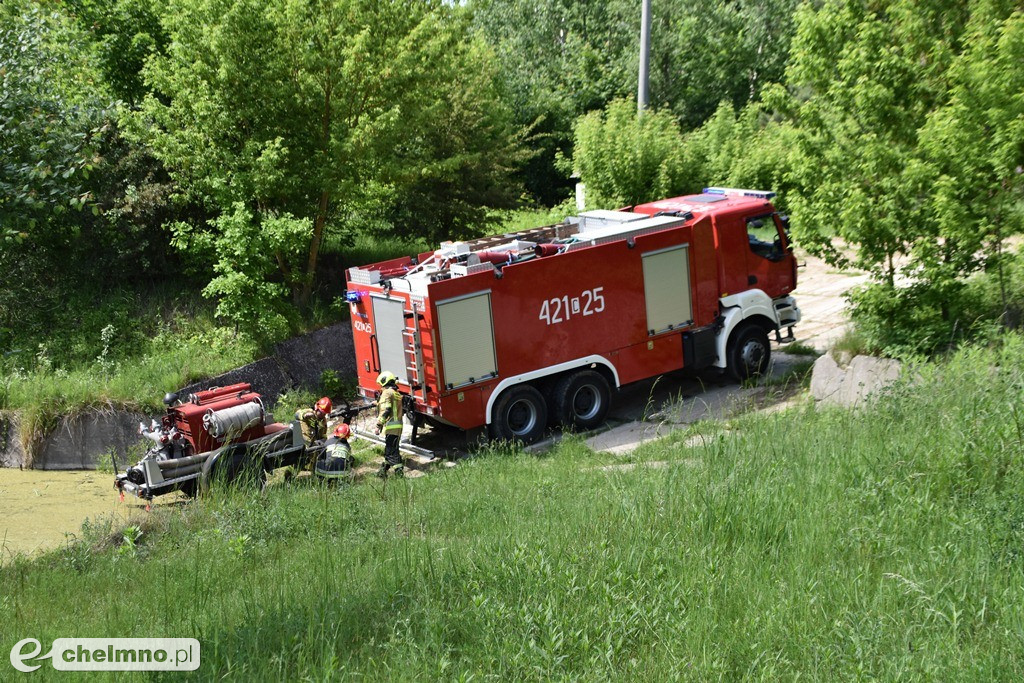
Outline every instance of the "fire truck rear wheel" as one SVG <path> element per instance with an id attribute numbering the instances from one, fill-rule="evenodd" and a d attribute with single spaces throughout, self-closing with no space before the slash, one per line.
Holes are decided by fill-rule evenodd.
<path id="1" fill-rule="evenodd" d="M 564 426 L 582 430 L 592 429 L 604 422 L 610 406 L 611 394 L 608 383 L 600 373 L 592 370 L 584 370 L 565 377 L 555 387 L 553 398 L 553 406 L 559 420 Z"/>
<path id="2" fill-rule="evenodd" d="M 519 441 L 528 444 L 538 440 L 543 434 L 547 424 L 548 415 L 547 406 L 541 393 L 535 388 L 529 385 L 518 385 L 508 389 L 499 397 L 494 409 L 493 418 L 490 428 L 492 438 L 510 441 Z"/>
<path id="3" fill-rule="evenodd" d="M 759 376 L 766 372 L 769 365 L 771 351 L 767 333 L 760 327 L 753 324 L 747 324 L 735 330 L 728 353 L 728 371 L 733 378 L 740 381 Z"/>

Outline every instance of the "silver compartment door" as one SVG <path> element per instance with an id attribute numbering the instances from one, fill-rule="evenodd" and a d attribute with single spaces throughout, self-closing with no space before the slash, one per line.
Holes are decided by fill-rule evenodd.
<path id="1" fill-rule="evenodd" d="M 444 366 L 444 382 L 452 388 L 480 381 L 496 375 L 496 358 L 494 342 L 490 292 L 486 291 L 440 302 L 436 306 L 439 324 L 442 361 Z"/>
<path id="2" fill-rule="evenodd" d="M 374 333 L 377 342 L 381 371 L 391 371 L 403 384 L 408 384 L 407 355 L 405 351 L 405 333 L 404 301 L 400 299 L 389 299 L 377 297 L 371 297 L 374 321 Z"/>
<path id="3" fill-rule="evenodd" d="M 687 326 L 692 323 L 691 293 L 690 287 L 688 245 L 681 245 L 642 254 L 648 332 L 652 334 Z"/>

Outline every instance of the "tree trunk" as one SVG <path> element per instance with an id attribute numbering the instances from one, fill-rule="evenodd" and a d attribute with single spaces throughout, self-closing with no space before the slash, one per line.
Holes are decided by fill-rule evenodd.
<path id="1" fill-rule="evenodd" d="M 322 241 L 329 200 L 329 194 L 326 190 L 321 193 L 318 209 L 315 220 L 313 234 L 310 246 L 305 276 L 299 300 L 299 304 L 303 309 L 308 305 L 316 272 L 319 252 Z"/>
<path id="2" fill-rule="evenodd" d="M 319 252 L 322 243 L 330 197 L 330 193 L 324 188 L 321 193 L 316 214 L 303 285 L 299 299 L 299 304 L 303 309 L 308 305 L 311 294 L 317 267 Z M 332 75 L 332 68 L 327 65 L 324 76 L 324 100 L 321 121 L 321 145 L 325 158 L 329 153 L 331 117 L 331 99 L 333 86 Z"/>

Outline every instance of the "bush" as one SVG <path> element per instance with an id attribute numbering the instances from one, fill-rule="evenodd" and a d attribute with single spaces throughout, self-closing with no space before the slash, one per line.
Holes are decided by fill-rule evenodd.
<path id="1" fill-rule="evenodd" d="M 884 283 L 871 283 L 849 293 L 851 316 L 855 324 L 858 345 L 864 349 L 893 356 L 927 356 L 950 349 L 965 342 L 990 340 L 1004 328 L 1013 329 L 1019 327 L 1024 316 L 1024 254 L 1016 254 L 1004 260 L 1001 276 L 997 266 L 966 280 L 949 280 L 942 283 L 917 282 L 907 286 L 890 286 Z"/>
<path id="2" fill-rule="evenodd" d="M 867 348 L 892 356 L 901 357 L 927 356 L 953 348 L 964 341 L 976 338 L 986 329 L 984 308 L 976 293 L 959 281 L 949 281 L 942 286 L 920 283 L 904 286 L 891 287 L 883 283 L 871 283 L 853 291 L 847 296 L 852 305 L 851 316 Z"/>
<path id="3" fill-rule="evenodd" d="M 638 116 L 635 104 L 629 100 L 621 99 L 611 102 L 605 110 L 592 112 L 578 119 L 574 127 L 575 148 L 571 163 L 561 156 L 559 164 L 567 175 L 575 171 L 587 186 L 587 208 L 632 205 L 680 193 L 683 189 L 694 184 L 684 159 L 684 140 L 675 118 L 668 111 L 647 111 Z"/>

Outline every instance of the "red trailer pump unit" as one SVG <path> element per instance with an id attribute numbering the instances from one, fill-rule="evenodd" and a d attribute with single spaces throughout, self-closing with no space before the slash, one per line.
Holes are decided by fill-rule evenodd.
<path id="1" fill-rule="evenodd" d="M 360 390 L 368 398 L 376 394 L 376 376 L 385 369 L 397 375 L 401 390 L 415 399 L 415 415 L 468 430 L 487 425 L 493 437 L 533 441 L 553 422 L 586 430 L 604 421 L 614 390 L 622 385 L 681 368 L 720 367 L 739 380 L 764 371 L 770 356 L 769 332 L 780 342 L 789 341 L 801 314 L 791 294 L 796 285 L 796 264 L 787 234 L 787 221 L 769 202 L 774 193 L 708 187 L 700 194 L 674 198 L 617 211 L 590 211 L 557 224 L 506 235 L 444 244 L 436 251 L 348 270 L 347 275 Z"/>

